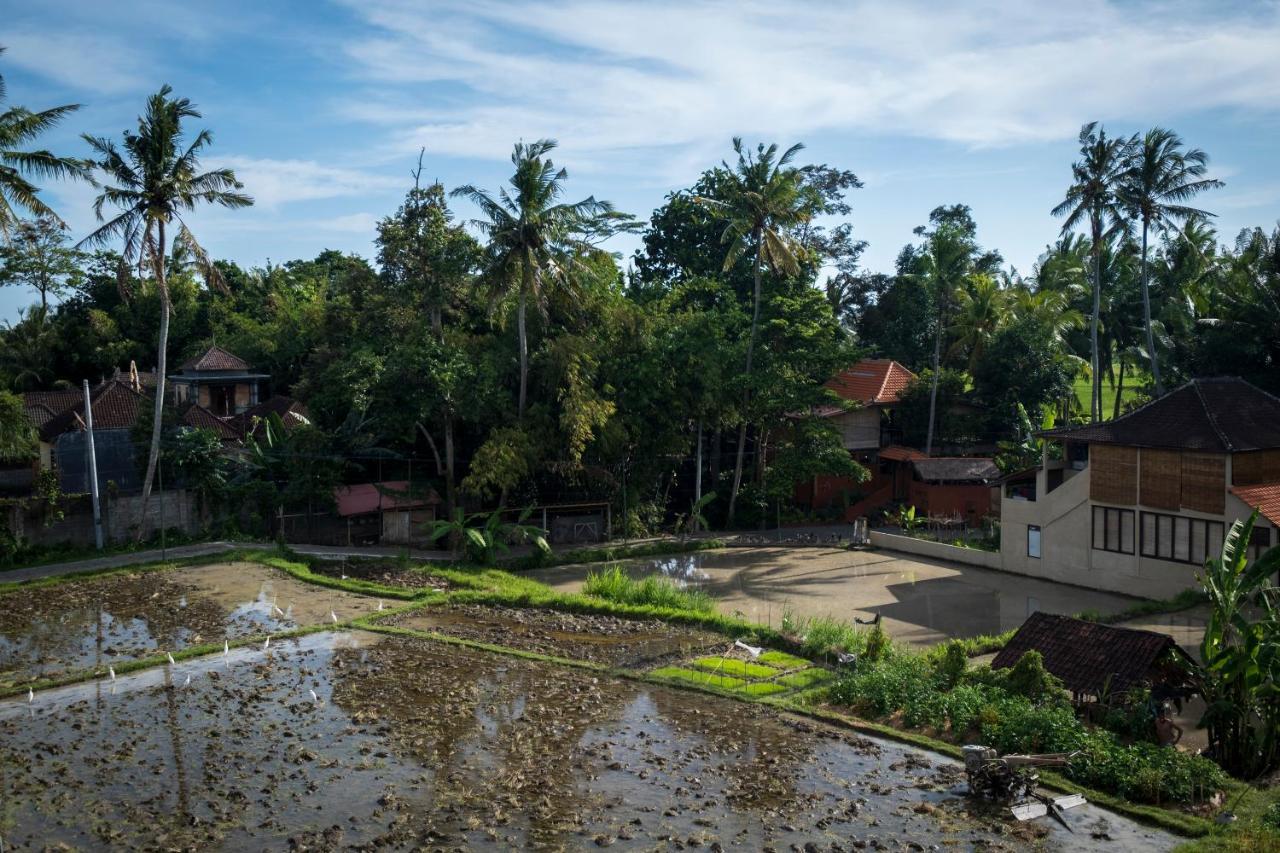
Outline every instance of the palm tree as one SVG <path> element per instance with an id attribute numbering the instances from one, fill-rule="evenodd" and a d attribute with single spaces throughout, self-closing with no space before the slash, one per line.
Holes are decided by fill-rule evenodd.
<path id="1" fill-rule="evenodd" d="M 202 203 L 232 208 L 246 207 L 253 203 L 230 168 L 199 172 L 199 155 L 213 141 L 209 130 L 201 130 L 184 150 L 182 120 L 202 117 L 187 98 L 171 98 L 172 89 L 167 84 L 149 98 L 136 132 L 124 131 L 121 148 L 107 138 L 83 136 L 99 158 L 92 164 L 104 177 L 93 209 L 101 223 L 107 204 L 120 211 L 82 241 L 81 245 L 103 245 L 118 237 L 123 242 L 118 281 L 123 289 L 127 284 L 129 267 L 136 264 L 140 273 L 150 266 L 161 305 L 153 426 L 141 510 L 144 520 L 160 448 L 165 387 L 166 354 L 172 305 L 166 278 L 166 255 L 171 248 L 188 254 L 201 267 L 209 284 L 224 287 L 219 273 L 182 218 Z M 176 222 L 177 230 L 169 244 L 168 227 Z M 139 525 L 139 538 L 143 537 L 145 524 Z"/>
<path id="2" fill-rule="evenodd" d="M 67 115 L 80 107 L 77 103 L 34 112 L 23 107 L 13 106 L 0 113 L 0 236 L 7 238 L 10 230 L 19 218 L 17 208 L 23 208 L 34 217 L 50 217 L 65 228 L 65 223 L 38 197 L 39 189 L 24 176 L 24 172 L 36 177 L 71 178 L 84 177 L 84 163 L 73 158 L 59 157 L 46 150 L 27 151 L 25 146 L 56 125 Z M 6 93 L 4 79 L 0 75 L 0 104 L 4 101 Z"/>
<path id="3" fill-rule="evenodd" d="M 959 287 L 955 296 L 956 311 L 950 328 L 956 338 L 951 347 L 948 358 L 968 353 L 968 369 L 971 375 L 987 344 L 1004 323 L 1010 312 L 1011 294 L 1019 291 L 1002 289 L 994 277 L 983 274 L 977 274 L 970 277 L 967 286 Z"/>
<path id="4" fill-rule="evenodd" d="M 974 246 L 968 234 L 961 228 L 953 224 L 943 223 L 931 234 L 925 249 L 919 256 L 917 276 L 925 283 L 935 303 L 935 333 L 929 413 L 925 453 L 931 456 L 936 413 L 937 392 L 941 365 L 941 348 L 950 301 L 972 271 Z"/>
<path id="5" fill-rule="evenodd" d="M 485 219 L 472 222 L 488 239 L 486 266 L 494 304 L 514 291 L 517 296 L 517 326 L 520 369 L 518 415 L 522 420 L 527 401 L 528 353 L 526 314 L 530 300 L 545 314 L 549 292 L 554 286 L 573 287 L 574 254 L 592 249 L 590 240 L 605 221 L 615 218 L 612 204 L 589 197 L 576 203 L 555 203 L 563 192 L 568 173 L 545 156 L 558 145 L 555 140 L 545 139 L 528 144 L 516 143 L 511 158 L 515 171 L 509 181 L 511 190 L 500 188 L 498 198 L 471 185 L 459 186 L 450 196 L 467 198 L 479 207 Z"/>
<path id="6" fill-rule="evenodd" d="M 1156 395 L 1163 394 L 1163 387 L 1152 325 L 1149 291 L 1148 234 L 1151 228 L 1166 231 L 1191 218 L 1209 218 L 1212 214 L 1183 204 L 1204 190 L 1224 186 L 1220 180 L 1204 178 L 1207 169 L 1208 155 L 1200 149 L 1184 150 L 1183 142 L 1174 131 L 1157 127 L 1151 129 L 1133 146 L 1119 191 L 1119 197 L 1141 223 L 1141 283 L 1147 348 Z"/>
<path id="7" fill-rule="evenodd" d="M 752 253 L 753 277 L 752 317 L 745 362 L 742 418 L 740 422 L 734 474 L 725 524 L 732 525 L 742 476 L 754 354 L 762 299 L 762 274 L 765 264 L 777 274 L 794 276 L 799 272 L 797 254 L 801 250 L 789 231 L 810 219 L 810 205 L 803 192 L 803 172 L 789 163 L 804 146 L 796 143 L 779 156 L 777 144 L 758 144 L 754 152 L 747 150 L 740 137 L 733 137 L 733 148 L 738 160 L 734 166 L 721 162 L 727 177 L 723 199 L 697 198 L 698 202 L 712 207 L 728 222 L 720 240 L 730 244 L 722 267 L 727 273 L 747 251 Z"/>
<path id="8" fill-rule="evenodd" d="M 1081 159 L 1072 165 L 1074 183 L 1068 188 L 1065 199 L 1052 210 L 1053 215 L 1066 217 L 1062 229 L 1064 235 L 1087 220 L 1090 229 L 1093 266 L 1093 308 L 1091 322 L 1091 362 L 1092 378 L 1091 421 L 1101 420 L 1101 378 L 1098 337 L 1102 272 L 1101 267 L 1103 242 L 1116 230 L 1123 230 L 1127 224 L 1117 193 L 1128 167 L 1130 150 L 1135 143 L 1134 139 L 1110 139 L 1096 121 L 1082 126 L 1079 136 Z"/>

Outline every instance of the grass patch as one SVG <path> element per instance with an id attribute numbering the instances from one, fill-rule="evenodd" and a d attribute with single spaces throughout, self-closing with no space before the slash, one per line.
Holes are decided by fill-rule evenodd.
<path id="1" fill-rule="evenodd" d="M 681 667 L 670 666 L 653 670 L 649 675 L 659 679 L 681 681 L 700 686 L 706 686 L 718 688 L 724 690 L 734 690 L 748 683 L 739 678 L 709 673 Z"/>
<path id="2" fill-rule="evenodd" d="M 811 667 L 810 660 L 780 651 L 770 650 L 763 653 L 756 659 L 761 663 L 783 670 Z"/>
<path id="3" fill-rule="evenodd" d="M 833 673 L 827 670 L 819 668 L 811 668 L 781 676 L 775 682 L 792 689 L 807 689 L 822 684 L 829 683 L 834 677 Z"/>
<path id="4" fill-rule="evenodd" d="M 762 681 L 743 685 L 742 687 L 736 688 L 734 692 L 749 696 L 756 697 L 767 696 L 785 692 L 791 689 L 780 683 L 769 681 Z"/>
<path id="5" fill-rule="evenodd" d="M 721 549 L 726 547 L 726 542 L 719 539 L 697 539 L 681 541 L 676 538 L 632 545 L 618 544 L 596 547 L 574 549 L 546 557 L 535 555 L 502 561 L 503 565 L 517 571 L 563 565 L 612 562 L 620 560 Z"/>
<path id="6" fill-rule="evenodd" d="M 693 661 L 691 665 L 699 669 L 718 672 L 732 676 L 751 679 L 770 678 L 778 674 L 778 670 L 771 667 L 731 658 L 724 658 L 713 656 L 707 656 Z"/>
<path id="7" fill-rule="evenodd" d="M 583 594 L 623 604 L 656 606 L 702 613 L 714 612 L 714 600 L 704 591 L 683 588 L 673 579 L 656 575 L 652 575 L 641 580 L 632 579 L 620 566 L 615 565 L 600 572 L 589 572 L 582 589 Z"/>

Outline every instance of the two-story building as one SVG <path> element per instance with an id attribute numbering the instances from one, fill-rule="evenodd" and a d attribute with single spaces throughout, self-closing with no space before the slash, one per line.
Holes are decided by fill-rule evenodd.
<path id="1" fill-rule="evenodd" d="M 242 413 L 257 405 L 266 396 L 264 391 L 270 375 L 254 372 L 242 358 L 214 345 L 180 365 L 180 372 L 168 377 L 176 406 L 196 404 L 220 418 L 228 418 Z"/>
<path id="2" fill-rule="evenodd" d="M 1280 399 L 1238 378 L 1196 379 L 1115 420 L 1041 433 L 1045 445 L 1041 467 L 1005 482 L 1001 500 L 1002 535 L 1001 556 L 1004 570 L 1149 598 L 1166 598 L 1192 585 L 1205 560 L 1218 554 L 1229 526 L 1259 507 L 1262 513 L 1250 544 L 1254 553 L 1277 542 L 1275 528 L 1280 526 Z"/>

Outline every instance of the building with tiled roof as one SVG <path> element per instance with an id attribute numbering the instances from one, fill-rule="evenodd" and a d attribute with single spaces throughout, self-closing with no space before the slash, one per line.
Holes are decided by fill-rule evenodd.
<path id="1" fill-rule="evenodd" d="M 265 394 L 268 375 L 256 372 L 241 358 L 213 344 L 182 363 L 179 372 L 167 378 L 171 385 L 174 404 L 180 407 L 195 403 L 220 418 L 228 418 L 242 413 L 258 404 Z"/>
<path id="2" fill-rule="evenodd" d="M 899 362 L 888 359 L 865 359 L 832 378 L 824 385 L 842 398 L 865 406 L 880 405 L 893 405 L 899 401 L 901 393 L 916 376 Z"/>
<path id="3" fill-rule="evenodd" d="M 1251 556 L 1277 543 L 1280 520 L 1280 399 L 1238 378 L 1197 378 L 1115 420 L 1042 432 L 1047 448 L 1034 480 L 1005 485 L 1001 505 L 1002 531 L 1001 559 L 1004 569 L 1150 598 L 1166 598 L 1196 583 L 1196 574 L 1207 559 L 1218 556 L 1230 525 L 1258 508 L 1261 516 L 1249 544 Z"/>
<path id="4" fill-rule="evenodd" d="M 309 424 L 310 420 L 306 407 L 298 401 L 284 395 L 276 395 L 228 419 L 227 423 L 241 436 L 246 438 L 252 435 L 260 435 L 263 422 L 272 414 L 278 414 L 286 429 Z"/>

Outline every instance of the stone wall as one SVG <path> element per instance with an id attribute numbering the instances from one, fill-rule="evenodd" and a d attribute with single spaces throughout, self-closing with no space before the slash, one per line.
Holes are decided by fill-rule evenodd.
<path id="1" fill-rule="evenodd" d="M 63 496 L 59 506 L 63 514 L 62 519 L 52 520 L 45 502 L 40 499 L 8 502 L 0 507 L 0 522 L 26 545 L 40 547 L 59 545 L 93 547 L 95 538 L 91 498 L 87 495 Z M 153 494 L 147 510 L 147 531 L 158 531 L 161 525 L 170 530 L 177 529 L 191 535 L 199 534 L 206 521 L 197 510 L 195 494 L 184 489 Z M 140 494 L 112 497 L 104 495 L 101 502 L 104 538 L 106 542 L 124 542 L 136 536 L 142 502 Z"/>

